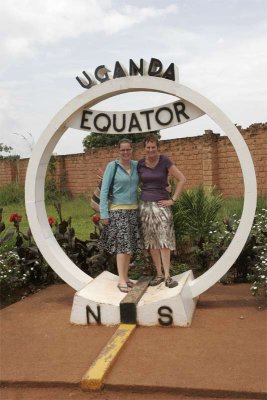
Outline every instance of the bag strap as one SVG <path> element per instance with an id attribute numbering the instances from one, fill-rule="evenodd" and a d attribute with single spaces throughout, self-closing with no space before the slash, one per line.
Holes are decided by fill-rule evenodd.
<path id="1" fill-rule="evenodd" d="M 118 167 L 118 164 L 115 160 L 115 164 L 113 176 L 110 184 L 109 191 L 109 196 L 112 196 L 114 183 L 115 179 L 116 172 Z"/>

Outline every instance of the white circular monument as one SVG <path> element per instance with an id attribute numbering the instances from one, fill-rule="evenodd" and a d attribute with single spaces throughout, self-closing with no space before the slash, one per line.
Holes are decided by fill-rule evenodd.
<path id="1" fill-rule="evenodd" d="M 173 124 L 173 119 L 176 118 L 176 124 L 184 122 L 179 117 L 190 120 L 204 114 L 208 115 L 222 130 L 228 137 L 234 147 L 242 169 L 244 184 L 244 206 L 239 226 L 231 243 L 219 260 L 206 272 L 195 280 L 191 270 L 177 277 L 179 283 L 178 287 L 166 290 L 162 287 L 148 287 L 145 293 L 136 306 L 136 322 L 142 325 L 160 324 L 169 325 L 166 321 L 170 320 L 173 325 L 188 326 L 191 321 L 197 298 L 201 294 L 217 282 L 231 267 L 244 247 L 252 226 L 255 213 L 257 196 L 255 171 L 250 153 L 242 136 L 236 127 L 222 111 L 209 100 L 193 90 L 174 81 L 169 78 L 165 79 L 153 76 L 124 76 L 114 79 L 108 79 L 97 85 L 92 86 L 87 90 L 73 99 L 55 115 L 43 133 L 35 147 L 27 169 L 25 188 L 26 209 L 31 230 L 36 243 L 47 262 L 62 279 L 77 291 L 74 300 L 71 321 L 75 323 L 92 323 L 115 324 L 120 323 L 120 305 L 125 295 L 116 289 L 116 276 L 104 271 L 102 278 L 93 279 L 82 271 L 71 261 L 58 244 L 49 225 L 44 200 L 44 187 L 47 168 L 52 153 L 57 143 L 69 126 L 80 129 L 89 129 L 90 108 L 105 99 L 128 92 L 146 91 L 163 93 L 177 97 L 178 101 L 172 104 L 157 108 L 154 114 L 156 119 L 149 121 L 151 130 L 155 130 L 155 126 Z M 139 113 L 135 112 L 136 120 L 126 115 L 125 122 L 132 133 L 143 128 L 137 125 L 138 115 L 144 115 L 144 122 L 148 123 L 148 111 L 139 109 Z M 103 121 L 110 121 L 110 126 L 113 120 L 111 113 L 108 117 L 104 115 L 94 117 L 95 125 L 103 131 Z M 177 105 L 180 101 L 184 106 Z"/>

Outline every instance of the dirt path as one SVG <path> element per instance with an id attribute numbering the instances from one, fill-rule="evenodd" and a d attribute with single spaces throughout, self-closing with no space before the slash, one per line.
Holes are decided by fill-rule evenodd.
<path id="1" fill-rule="evenodd" d="M 83 392 L 78 389 L 48 388 L 2 388 L 0 391 L 0 399 L 3 400 L 65 400 L 69 399 L 78 400 L 218 400 L 218 397 L 193 397 L 183 396 L 176 393 L 145 393 L 108 391 L 104 390 L 100 392 L 88 393 Z M 237 398 L 231 398 L 227 397 L 227 400 L 237 400 Z M 246 398 L 246 400 L 255 400 L 255 398 Z"/>
<path id="2" fill-rule="evenodd" d="M 200 296 L 191 328 L 138 327 L 120 353 L 118 358 L 104 380 L 104 391 L 96 393 L 83 393 L 79 388 L 79 383 L 82 377 L 114 332 L 117 327 L 95 326 L 76 326 L 69 323 L 74 291 L 66 285 L 51 286 L 27 298 L 0 311 L 1 327 L 1 376 L 0 383 L 7 386 L 0 389 L 0 400 L 41 400 L 45 399 L 62 400 L 68 399 L 143 400 L 185 400 L 225 398 L 230 399 L 244 398 L 252 400 L 267 398 L 267 310 L 249 293 L 249 285 L 244 284 L 228 286 L 218 284 Z"/>

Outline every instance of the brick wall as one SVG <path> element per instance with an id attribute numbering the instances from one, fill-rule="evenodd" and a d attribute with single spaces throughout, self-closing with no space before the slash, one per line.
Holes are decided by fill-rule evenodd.
<path id="1" fill-rule="evenodd" d="M 0 160 L 0 188 L 5 185 L 11 182 L 16 181 L 17 177 L 17 168 L 16 161 L 14 160 Z"/>
<path id="2" fill-rule="evenodd" d="M 186 188 L 191 188 L 203 182 L 206 187 L 216 185 L 225 196 L 234 197 L 243 196 L 243 181 L 241 169 L 234 149 L 228 137 L 218 135 L 209 130 L 201 136 L 161 141 L 160 151 L 170 157 L 187 178 Z M 97 184 L 98 168 L 104 168 L 107 162 L 118 157 L 118 153 L 115 147 L 92 149 L 83 154 L 56 156 L 56 177 L 58 185 L 61 189 L 66 188 L 74 196 L 81 194 L 91 195 Z M 256 172 L 259 196 L 267 196 L 267 123 L 263 124 L 254 124 L 246 129 L 239 129 L 247 144 L 252 156 Z M 0 160 L 0 188 L 6 184 L 17 179 L 20 183 L 24 184 L 28 159 L 18 161 Z M 142 144 L 136 144 L 134 151 L 133 158 L 138 159 L 144 155 Z"/>

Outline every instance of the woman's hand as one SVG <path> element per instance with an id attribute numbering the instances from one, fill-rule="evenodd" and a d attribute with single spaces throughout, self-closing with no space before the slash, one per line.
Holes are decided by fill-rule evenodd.
<path id="1" fill-rule="evenodd" d="M 108 225 L 110 223 L 109 220 L 110 219 L 101 219 L 101 223 L 104 225 Z"/>
<path id="2" fill-rule="evenodd" d="M 173 205 L 174 204 L 174 200 L 170 199 L 166 200 L 157 201 L 159 202 L 157 203 L 159 207 L 169 207 Z"/>

